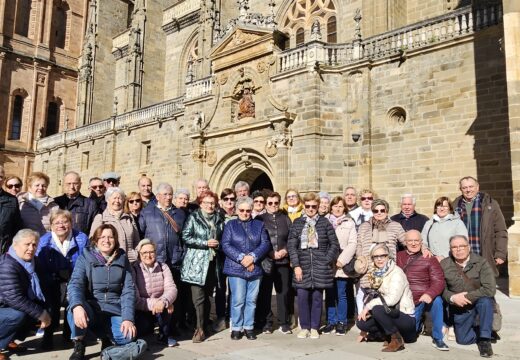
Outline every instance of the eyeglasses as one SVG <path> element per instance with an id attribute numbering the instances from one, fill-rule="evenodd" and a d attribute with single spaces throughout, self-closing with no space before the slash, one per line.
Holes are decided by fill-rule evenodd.
<path id="1" fill-rule="evenodd" d="M 254 200 L 254 203 L 259 203 L 264 204 L 265 202 L 265 200 Z"/>
<path id="2" fill-rule="evenodd" d="M 318 205 L 315 205 L 305 204 L 305 209 L 310 209 L 308 208 L 313 209 L 317 209 L 318 207 Z"/>
<path id="3" fill-rule="evenodd" d="M 109 178 L 104 180 L 108 183 L 114 184 L 118 184 L 119 182 L 119 180 L 117 179 L 111 178 Z"/>
<path id="4" fill-rule="evenodd" d="M 95 186 L 91 186 L 91 188 L 96 190 L 100 190 L 104 188 L 104 185 L 93 185 Z"/>
<path id="5" fill-rule="evenodd" d="M 145 256 L 151 256 L 155 255 L 155 251 L 149 251 L 143 252 L 145 251 L 141 252 L 140 251 L 140 255 Z"/>
<path id="6" fill-rule="evenodd" d="M 444 208 L 449 208 L 449 205 L 437 205 L 436 207 L 437 209 Z"/>
<path id="7" fill-rule="evenodd" d="M 239 209 L 237 210 L 241 213 L 250 213 L 253 211 L 250 209 Z"/>
<path id="8" fill-rule="evenodd" d="M 53 222 L 52 225 L 68 225 L 71 223 L 68 221 L 61 221 L 57 222 Z"/>
<path id="9" fill-rule="evenodd" d="M 224 196 L 223 201 L 227 202 L 229 201 L 233 202 L 237 199 L 234 197 L 225 197 Z"/>
<path id="10" fill-rule="evenodd" d="M 133 200 L 128 200 L 128 203 L 130 204 L 139 203 L 137 204 L 141 203 L 141 199 L 131 199 Z"/>
<path id="11" fill-rule="evenodd" d="M 467 245 L 461 245 L 457 246 L 450 246 L 450 249 L 453 251 L 463 250 L 467 248 L 469 246 Z"/>
<path id="12" fill-rule="evenodd" d="M 373 197 L 361 197 L 361 199 L 360 197 L 361 201 L 369 200 L 372 201 L 373 199 Z"/>
<path id="13" fill-rule="evenodd" d="M 21 188 L 22 185 L 20 184 L 6 184 L 6 187 L 10 189 L 14 188 L 12 187 L 17 188 Z"/>
<path id="14" fill-rule="evenodd" d="M 209 206 L 215 206 L 215 202 L 202 201 L 202 204 Z"/>
<path id="15" fill-rule="evenodd" d="M 406 242 L 409 243 L 421 243 L 421 240 L 417 239 L 407 239 Z"/>
<path id="16" fill-rule="evenodd" d="M 381 213 L 382 214 L 386 213 L 386 209 L 375 209 L 371 211 L 375 214 Z"/>
<path id="17" fill-rule="evenodd" d="M 272 206 L 278 206 L 279 204 L 279 202 L 267 202 L 267 205 Z"/>
<path id="18" fill-rule="evenodd" d="M 380 255 L 376 255 L 372 256 L 372 260 L 382 260 L 387 258 L 388 256 L 388 254 L 384 254 Z"/>

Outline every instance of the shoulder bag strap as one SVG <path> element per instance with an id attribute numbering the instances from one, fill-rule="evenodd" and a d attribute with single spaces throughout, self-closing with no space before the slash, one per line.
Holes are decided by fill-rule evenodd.
<path id="1" fill-rule="evenodd" d="M 180 228 L 173 218 L 168 214 L 168 212 L 161 209 L 160 210 L 177 234 L 178 232 L 179 234 Z"/>

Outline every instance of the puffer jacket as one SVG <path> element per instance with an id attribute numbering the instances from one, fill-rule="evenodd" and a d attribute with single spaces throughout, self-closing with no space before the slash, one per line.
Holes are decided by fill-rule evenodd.
<path id="1" fill-rule="evenodd" d="M 42 272 L 42 281 L 52 281 L 53 279 L 58 280 L 67 281 L 69 279 L 64 277 L 65 273 L 69 278 L 72 273 L 76 262 L 79 256 L 83 253 L 83 249 L 87 246 L 88 242 L 87 235 L 74 229 L 73 228 L 69 248 L 65 257 L 52 239 L 52 232 L 48 232 L 40 238 L 40 239 L 36 253 Z"/>
<path id="2" fill-rule="evenodd" d="M 214 259 L 216 265 L 215 270 L 219 286 L 223 280 L 220 276 L 223 264 L 221 260 L 223 257 L 219 249 L 211 250 L 207 245 L 207 241 L 212 238 L 210 229 L 203 217 L 200 207 L 189 215 L 182 233 L 182 237 L 187 249 L 182 265 L 181 274 L 181 279 L 186 282 L 204 287 L 211 258 L 212 252 L 216 254 Z M 213 219 L 216 229 L 216 234 L 215 239 L 221 241 L 224 225 L 224 219 L 219 212 L 214 212 Z"/>
<path id="3" fill-rule="evenodd" d="M 123 212 L 118 220 L 107 208 L 102 214 L 98 214 L 94 218 L 89 236 L 91 237 L 99 226 L 103 224 L 108 224 L 112 225 L 116 228 L 119 242 L 120 248 L 124 250 L 130 262 L 136 261 L 138 256 L 135 248 L 138 244 L 140 240 L 139 231 L 131 215 Z"/>
<path id="4" fill-rule="evenodd" d="M 383 242 L 387 245 L 390 251 L 390 257 L 395 260 L 397 251 L 397 246 L 398 242 L 404 246 L 405 233 L 401 225 L 394 221 L 387 219 L 386 226 L 386 231 L 379 230 L 373 226 L 373 217 L 370 220 L 361 224 L 358 231 L 358 235 L 356 255 L 357 257 L 364 256 L 369 256 L 372 246 L 378 243 Z M 361 277 L 360 282 L 361 287 L 365 288 L 369 287 L 367 273 Z M 369 261 L 369 271 L 372 267 L 373 263 Z"/>
<path id="5" fill-rule="evenodd" d="M 172 217 L 179 227 L 179 232 L 176 232 L 162 212 L 156 205 L 150 205 L 142 210 L 139 217 L 139 225 L 143 238 L 147 238 L 151 240 L 156 244 L 157 260 L 161 262 L 166 263 L 176 268 L 180 268 L 184 257 L 185 248 L 181 238 L 182 230 L 186 219 L 185 212 L 181 209 L 176 208 L 172 206 L 168 213 Z"/>
<path id="6" fill-rule="evenodd" d="M 337 261 L 341 262 L 343 266 L 350 262 L 354 256 L 356 252 L 357 244 L 357 235 L 355 222 L 349 217 L 345 216 L 335 230 L 339 242 L 340 248 L 340 253 Z M 344 273 L 343 269 L 337 269 L 335 277 L 348 278 L 348 276 Z"/>
<path id="7" fill-rule="evenodd" d="M 0 187 L 0 254 L 6 253 L 12 243 L 12 239 L 18 230 L 20 230 L 23 226 L 19 208 L 19 205 L 16 197 L 4 191 Z"/>
<path id="8" fill-rule="evenodd" d="M 333 227 L 325 217 L 319 216 L 316 225 L 316 231 L 318 235 L 318 248 L 313 248 L 301 249 L 300 242 L 302 232 L 306 223 L 306 218 L 302 217 L 295 220 L 290 232 L 288 242 L 288 249 L 291 263 L 293 268 L 297 267 L 301 267 L 303 276 L 302 281 L 298 282 L 293 275 L 293 286 L 297 288 L 308 289 L 317 289 L 332 288 L 334 281 L 334 277 L 339 250 L 339 243 Z"/>
<path id="9" fill-rule="evenodd" d="M 0 255 L 0 307 L 8 307 L 25 313 L 35 319 L 40 317 L 44 310 L 43 304 L 33 300 L 28 297 L 28 292 L 31 285 L 31 280 L 27 271 L 12 257 L 8 254 Z M 38 274 L 39 272 L 38 268 L 36 263 L 36 270 Z"/>
<path id="10" fill-rule="evenodd" d="M 419 303 L 419 299 L 424 293 L 430 296 L 432 300 L 436 297 L 442 294 L 445 286 L 444 274 L 438 260 L 434 257 L 424 258 L 422 252 L 414 254 L 409 254 L 405 249 L 397 254 L 396 264 L 405 272 L 412 292 L 415 306 Z"/>
<path id="11" fill-rule="evenodd" d="M 284 212 L 278 211 L 272 214 L 267 212 L 263 214 L 258 216 L 256 219 L 263 221 L 266 229 L 268 233 L 273 249 L 277 251 L 284 249 L 287 249 L 287 242 L 290 229 L 292 223 L 288 216 Z M 287 256 L 281 259 L 275 260 L 274 259 L 274 263 L 280 265 L 284 265 L 289 263 L 289 258 Z"/>
<path id="12" fill-rule="evenodd" d="M 68 285 L 69 309 L 79 306 L 87 302 L 93 307 L 94 312 L 107 312 L 122 317 L 123 321 L 127 320 L 134 323 L 134 314 L 136 299 L 135 288 L 132 276 L 130 264 L 123 250 L 118 249 L 118 254 L 111 264 L 107 265 L 102 263 L 94 256 L 92 248 L 85 248 L 82 255 L 78 259 L 70 280 Z"/>
<path id="13" fill-rule="evenodd" d="M 392 263 L 383 278 L 383 280 L 378 290 L 388 306 L 392 307 L 399 303 L 399 311 L 408 315 L 413 315 L 415 311 L 413 296 L 406 276 L 402 269 L 396 265 L 393 260 Z M 383 306 L 382 302 L 380 298 L 375 298 L 367 303 L 366 306 L 370 311 L 376 306 Z"/>
<path id="14" fill-rule="evenodd" d="M 431 219 L 426 222 L 422 232 L 422 237 L 424 246 L 428 247 L 435 256 L 439 256 L 448 257 L 450 251 L 449 240 L 452 235 L 461 235 L 468 236 L 468 232 L 466 227 L 457 213 L 453 214 L 449 214 L 443 218 L 441 218 L 436 214 L 433 215 Z"/>
<path id="15" fill-rule="evenodd" d="M 132 271 L 134 282 L 136 289 L 136 309 L 142 311 L 152 311 L 155 305 L 159 301 L 163 301 L 167 307 L 174 302 L 177 297 L 178 291 L 171 272 L 168 266 L 163 263 L 156 262 L 152 268 L 149 268 L 140 261 L 137 261 L 132 266 Z"/>
<path id="16" fill-rule="evenodd" d="M 254 219 L 243 221 L 239 219 L 232 219 L 225 225 L 222 240 L 222 248 L 226 256 L 224 268 L 224 274 L 249 280 L 258 278 L 262 276 L 263 272 L 260 264 L 262 260 L 271 250 L 271 244 L 269 240 L 267 231 L 262 221 Z M 249 271 L 240 263 L 243 257 L 248 254 L 252 254 L 255 260 L 253 271 Z"/>
<path id="17" fill-rule="evenodd" d="M 446 286 L 443 292 L 443 297 L 448 304 L 451 296 L 463 292 L 467 292 L 465 297 L 473 303 L 482 297 L 494 297 L 496 292 L 496 281 L 493 269 L 485 258 L 470 252 L 470 257 L 468 262 L 462 270 L 470 280 L 472 282 L 481 286 L 476 289 L 460 274 L 457 268 L 460 267 L 451 256 L 442 260 L 440 264 L 444 272 L 446 282 Z"/>
<path id="18" fill-rule="evenodd" d="M 50 231 L 50 214 L 52 210 L 59 208 L 52 197 L 47 197 L 46 201 L 43 203 L 43 207 L 39 210 L 33 205 L 29 199 L 29 193 L 27 192 L 17 194 L 20 209 L 20 213 L 24 228 L 28 228 L 38 232 L 40 236 L 45 234 L 48 231 Z"/>

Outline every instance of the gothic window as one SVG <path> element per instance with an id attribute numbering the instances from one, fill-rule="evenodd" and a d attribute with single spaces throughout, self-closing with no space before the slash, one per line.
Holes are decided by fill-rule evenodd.
<path id="1" fill-rule="evenodd" d="M 64 2 L 54 7 L 53 23 L 54 41 L 55 47 L 65 49 L 66 45 L 67 29 L 67 21 L 68 15 L 67 13 L 69 9 L 68 4 Z"/>
<path id="2" fill-rule="evenodd" d="M 336 43 L 336 7 L 334 4 L 333 0 L 293 0 L 281 22 L 282 26 L 282 31 L 290 35 L 292 40 L 291 41 L 292 46 L 297 46 L 301 44 L 305 41 L 304 35 L 305 31 L 310 31 L 312 24 L 315 20 L 317 18 L 323 19 L 321 23 L 327 24 L 327 40 L 331 39 Z M 329 25 L 331 30 L 329 33 Z"/>
<path id="3" fill-rule="evenodd" d="M 199 70 L 200 57 L 199 56 L 199 47 L 198 36 L 196 36 L 193 41 L 188 48 L 185 68 L 186 70 L 186 83 L 190 82 L 200 77 Z"/>
<path id="4" fill-rule="evenodd" d="M 23 36 L 28 37 L 29 31 L 31 6 L 32 0 L 17 0 L 16 13 L 15 33 Z"/>
<path id="5" fill-rule="evenodd" d="M 23 115 L 24 99 L 21 95 L 16 95 L 14 98 L 12 115 L 11 130 L 10 128 L 9 139 L 12 140 L 20 140 L 21 136 L 21 131 Z"/>
<path id="6" fill-rule="evenodd" d="M 337 43 L 337 28 L 336 17 L 332 16 L 328 19 L 327 24 L 327 42 L 330 43 Z"/>
<path id="7" fill-rule="evenodd" d="M 59 105 L 55 102 L 50 102 L 48 106 L 47 117 L 45 136 L 50 136 L 55 134 L 58 132 L 60 116 L 60 112 Z"/>

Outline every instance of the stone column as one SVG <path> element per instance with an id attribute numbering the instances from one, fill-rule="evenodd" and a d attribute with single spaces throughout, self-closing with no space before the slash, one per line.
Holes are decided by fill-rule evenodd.
<path id="1" fill-rule="evenodd" d="M 274 129 L 274 135 L 268 143 L 265 150 L 268 157 L 275 157 L 274 161 L 276 177 L 276 181 L 275 188 L 278 193 L 283 194 L 285 193 L 289 185 L 289 149 L 292 144 L 292 139 L 289 127 L 293 122 L 296 116 L 295 114 L 284 112 L 285 113 L 274 115 L 269 119 Z"/>
<path id="2" fill-rule="evenodd" d="M 520 2 L 516 0 L 503 0 L 503 7 L 504 13 L 503 17 L 504 33 L 503 45 L 505 52 L 508 101 L 511 157 L 514 211 L 513 219 L 515 224 L 508 229 L 509 235 L 508 255 L 509 263 L 509 288 L 510 296 L 520 297 L 520 60 Z"/>

